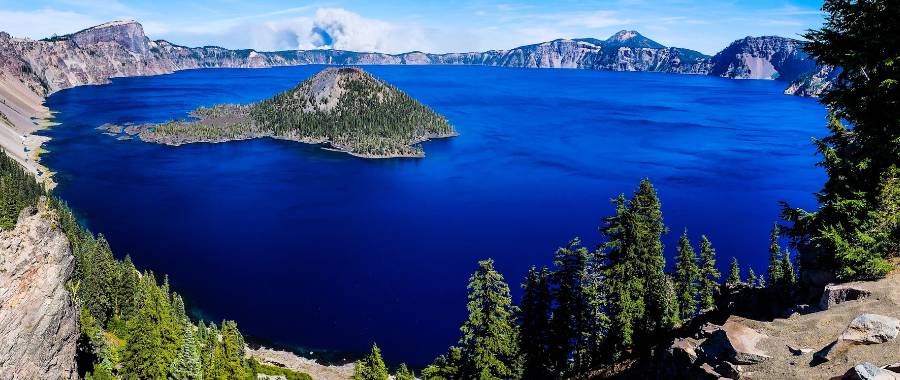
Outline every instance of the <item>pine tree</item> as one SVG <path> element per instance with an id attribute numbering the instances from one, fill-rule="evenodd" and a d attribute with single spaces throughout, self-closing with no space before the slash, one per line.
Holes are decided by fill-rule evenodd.
<path id="1" fill-rule="evenodd" d="M 742 283 L 740 272 L 740 268 L 736 257 L 733 257 L 732 260 L 729 275 L 726 281 L 726 285 L 733 286 L 737 285 Z"/>
<path id="2" fill-rule="evenodd" d="M 637 275 L 637 260 L 636 251 L 631 243 L 633 239 L 632 216 L 624 194 L 620 195 L 612 201 L 615 206 L 615 215 L 604 218 L 604 225 L 599 229 L 606 241 L 602 247 L 606 254 L 607 263 L 605 273 L 608 294 L 610 325 L 606 350 L 614 357 L 634 343 L 634 334 L 635 324 L 645 311 L 643 292 L 645 279 L 641 278 Z"/>
<path id="3" fill-rule="evenodd" d="M 787 232 L 798 251 L 803 269 L 819 268 L 833 271 L 842 280 L 882 277 L 894 267 L 885 259 L 900 253 L 900 226 L 896 211 L 883 214 L 878 211 L 896 210 L 900 203 L 900 194 L 896 185 L 900 177 L 900 87 L 900 66 L 896 49 L 900 44 L 900 4 L 895 0 L 825 0 L 822 9 L 828 14 L 822 29 L 808 31 L 804 37 L 809 41 L 803 48 L 820 64 L 838 68 L 837 81 L 820 99 L 831 113 L 830 135 L 814 142 L 823 159 L 818 165 L 826 170 L 827 181 L 816 195 L 820 207 L 813 213 L 783 205 L 783 217 L 792 223 Z"/>
<path id="4" fill-rule="evenodd" d="M 782 257 L 780 265 L 781 265 L 782 281 L 783 285 L 787 288 L 794 286 L 796 282 L 796 279 L 794 271 L 793 262 L 791 259 L 790 252 L 789 250 L 785 249 Z"/>
<path id="5" fill-rule="evenodd" d="M 677 255 L 675 259 L 675 270 L 674 281 L 678 313 L 680 320 L 687 320 L 693 317 L 696 313 L 698 288 L 699 270 L 697 266 L 697 258 L 694 250 L 687 235 L 687 230 L 685 229 L 681 237 L 677 251 Z"/>
<path id="6" fill-rule="evenodd" d="M 193 327 L 188 324 L 183 329 L 184 335 L 178 354 L 175 358 L 170 371 L 170 378 L 176 380 L 198 380 L 202 379 L 202 368 L 200 354 L 193 331 Z"/>
<path id="7" fill-rule="evenodd" d="M 128 328 L 129 332 L 122 361 L 124 377 L 130 379 L 157 379 L 166 378 L 175 353 L 174 341 L 170 336 L 171 313 L 167 295 L 156 286 L 155 279 L 152 273 L 148 272 L 145 276 L 144 291 L 146 297 L 135 319 L 128 321 Z"/>
<path id="8" fill-rule="evenodd" d="M 670 276 L 663 274 L 655 274 L 647 280 L 647 289 L 648 297 L 647 310 L 654 315 L 660 315 L 659 320 L 655 322 L 659 332 L 667 331 L 671 329 L 680 322 L 677 295 L 675 289 L 675 285 Z"/>
<path id="9" fill-rule="evenodd" d="M 117 290 L 118 288 L 119 309 L 118 314 L 124 320 L 128 320 L 134 317 L 140 304 L 143 295 L 141 290 L 139 273 L 135 267 L 130 257 L 126 255 L 122 263 Z"/>
<path id="10" fill-rule="evenodd" d="M 480 261 L 477 271 L 469 278 L 467 307 L 469 314 L 468 318 L 461 327 L 462 336 L 459 341 L 459 346 L 451 349 L 448 355 L 439 357 L 423 374 L 435 378 L 458 379 L 519 379 L 522 369 L 522 363 L 518 348 L 518 330 L 514 320 L 514 307 L 511 300 L 509 288 L 502 276 L 494 268 L 493 259 Z"/>
<path id="11" fill-rule="evenodd" d="M 664 225 L 660 202 L 656 190 L 648 179 L 643 179 L 639 185 L 638 191 L 634 195 L 629 204 L 634 222 L 632 226 L 634 230 L 633 243 L 637 252 L 638 263 L 636 275 L 646 279 L 666 279 L 664 272 L 666 265 L 663 253 L 662 235 L 668 232 L 668 228 Z M 671 324 L 674 300 L 659 298 L 666 296 L 666 292 L 649 292 L 645 284 L 642 294 L 646 307 L 646 311 L 639 321 L 641 328 L 636 330 L 644 334 L 642 338 L 652 340 L 659 332 L 668 328 Z M 657 280 L 658 285 L 665 284 Z"/>
<path id="12" fill-rule="evenodd" d="M 357 362 L 354 369 L 353 380 L 388 380 L 390 376 L 381 355 L 381 352 L 377 345 L 373 343 L 371 351 L 369 355 Z"/>
<path id="13" fill-rule="evenodd" d="M 553 366 L 549 353 L 551 326 L 550 322 L 552 301 L 550 287 L 550 273 L 545 266 L 539 272 L 533 265 L 529 270 L 523 285 L 523 294 L 521 302 L 520 323 L 521 328 L 520 341 L 520 347 L 524 363 L 523 370 L 523 379 L 548 379 L 552 377 L 553 371 Z"/>
<path id="14" fill-rule="evenodd" d="M 397 380 L 416 380 L 415 373 L 411 370 L 403 363 L 401 363 L 395 374 L 394 379 Z"/>
<path id="15" fill-rule="evenodd" d="M 780 286 L 782 282 L 781 248 L 780 247 L 778 241 L 780 234 L 778 225 L 776 223 L 771 230 L 769 252 L 768 277 L 767 281 L 770 286 Z"/>
<path id="16" fill-rule="evenodd" d="M 224 378 L 231 379 L 239 379 L 247 377 L 248 369 L 245 357 L 245 342 L 237 327 L 236 322 L 227 320 L 222 322 L 221 334 L 222 334 L 220 360 L 223 370 Z"/>
<path id="17" fill-rule="evenodd" d="M 219 347 L 219 332 L 215 322 L 211 322 L 205 333 L 205 338 L 201 352 L 201 361 L 204 379 L 214 379 L 220 371 L 221 365 L 217 360 L 216 355 L 216 351 Z"/>
<path id="18" fill-rule="evenodd" d="M 715 301 L 715 293 L 719 286 L 719 279 L 721 275 L 716 268 L 716 252 L 706 235 L 702 235 L 700 243 L 700 262 L 699 266 L 700 272 L 699 300 L 701 310 L 708 310 L 714 307 Z"/>
<path id="19" fill-rule="evenodd" d="M 600 327 L 594 325 L 595 318 L 591 313 L 591 302 L 596 296 L 590 283 L 591 277 L 588 271 L 589 251 L 581 245 L 580 239 L 575 238 L 567 246 L 556 251 L 554 263 L 556 269 L 550 277 L 553 286 L 552 297 L 557 306 L 553 311 L 551 321 L 551 336 L 549 352 L 554 370 L 558 373 L 563 373 L 571 370 L 576 372 L 588 369 L 593 362 L 592 355 L 595 351 L 596 337 L 592 335 Z M 572 360 L 572 369 L 568 365 L 570 356 Z"/>
<path id="20" fill-rule="evenodd" d="M 760 278 L 758 279 L 752 267 L 750 267 L 748 271 L 748 273 L 747 284 L 752 287 L 757 287 L 757 286 L 762 279 Z"/>

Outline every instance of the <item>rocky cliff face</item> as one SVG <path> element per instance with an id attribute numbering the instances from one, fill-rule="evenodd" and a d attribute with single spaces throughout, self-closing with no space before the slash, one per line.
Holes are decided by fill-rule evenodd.
<path id="1" fill-rule="evenodd" d="M 767 36 L 769 37 L 748 37 L 735 41 L 712 58 L 712 66 L 709 73 L 718 76 L 739 79 L 774 79 L 788 81 L 793 81 L 804 74 L 816 71 L 817 67 L 815 60 L 802 51 L 802 41 L 781 37 Z"/>
<path id="2" fill-rule="evenodd" d="M 794 80 L 788 88 L 784 92 L 784 94 L 811 97 L 819 97 L 826 91 L 832 88 L 838 79 L 841 69 L 826 65 L 819 68 L 819 70 L 811 73 L 807 73 Z"/>
<path id="3" fill-rule="evenodd" d="M 65 285 L 74 268 L 74 259 L 65 235 L 53 222 L 50 214 L 34 208 L 27 208 L 21 214 L 14 230 L 0 232 L 0 379 L 64 379 L 77 378 L 77 370 L 75 361 L 76 343 L 79 333 L 77 308 Z"/>
<path id="4" fill-rule="evenodd" d="M 802 42 L 780 37 L 749 37 L 736 41 L 713 58 L 692 50 L 662 45 L 633 31 L 622 31 L 605 40 L 593 39 L 563 39 L 510 49 L 481 52 L 434 54 L 415 52 L 400 54 L 365 53 L 331 50 L 260 52 L 253 50 L 231 50 L 212 46 L 193 48 L 176 45 L 163 40 L 151 41 L 145 35 L 141 25 L 133 21 L 117 21 L 90 28 L 68 35 L 38 41 L 15 38 L 0 31 L 0 146 L 34 173 L 41 173 L 32 154 L 41 142 L 30 133 L 39 127 L 32 120 L 49 117 L 49 111 L 41 105 L 44 97 L 56 91 L 82 85 L 107 83 L 111 78 L 163 74 L 185 69 L 208 68 L 252 68 L 312 64 L 355 65 L 372 64 L 440 64 L 535 68 L 570 68 L 619 71 L 642 71 L 710 75 L 746 79 L 775 79 L 791 81 L 801 77 L 807 80 L 791 86 L 787 93 L 816 97 L 829 87 L 835 78 L 825 72 L 819 73 L 815 62 L 799 49 Z"/>

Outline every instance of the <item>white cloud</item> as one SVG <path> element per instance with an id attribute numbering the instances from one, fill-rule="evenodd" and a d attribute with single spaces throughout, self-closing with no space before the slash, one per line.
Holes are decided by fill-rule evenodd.
<path id="1" fill-rule="evenodd" d="M 428 50 L 430 46 L 425 30 L 417 25 L 392 23 L 380 20 L 365 18 L 355 13 L 339 8 L 324 8 L 317 11 L 311 28 L 307 36 L 300 36 L 301 48 L 329 48 L 358 51 L 372 51 L 396 53 L 414 50 Z"/>
<path id="2" fill-rule="evenodd" d="M 108 20 L 101 20 L 79 13 L 67 11 L 61 11 L 50 9 L 42 9 L 31 11 L 14 11 L 0 10 L 0 20 L 2 20 L 2 30 L 16 37 L 26 37 L 37 39 L 49 37 L 55 34 L 61 35 L 66 34 L 99 24 Z"/>
<path id="3" fill-rule="evenodd" d="M 161 32 L 159 36 L 173 40 L 172 42 L 192 45 L 201 44 L 215 44 L 230 48 L 251 48 L 262 50 L 327 49 L 397 53 L 418 50 L 428 51 L 434 47 L 429 31 L 419 25 L 410 23 L 397 23 L 365 17 L 341 8 L 318 8 L 313 15 L 273 20 L 272 16 L 301 12 L 304 8 L 294 8 L 288 12 L 281 12 L 256 15 L 192 25 L 181 28 L 169 27 L 170 32 Z"/>

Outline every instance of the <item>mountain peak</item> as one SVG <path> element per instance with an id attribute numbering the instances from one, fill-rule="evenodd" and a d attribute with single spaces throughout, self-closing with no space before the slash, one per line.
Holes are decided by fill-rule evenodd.
<path id="1" fill-rule="evenodd" d="M 88 28 L 81 31 L 82 32 L 93 30 L 109 28 L 114 27 L 130 25 L 134 25 L 142 27 L 140 23 L 134 20 L 116 20 L 108 22 Z"/>
<path id="2" fill-rule="evenodd" d="M 626 41 L 632 39 L 636 37 L 644 37 L 636 31 L 632 30 L 621 30 L 609 38 L 611 40 Z"/>
<path id="3" fill-rule="evenodd" d="M 116 20 L 85 29 L 67 36 L 58 37 L 55 39 L 66 39 L 71 40 L 81 47 L 103 43 L 115 43 L 120 45 L 132 52 L 142 54 L 147 54 L 149 50 L 149 39 L 145 36 L 143 28 L 141 24 L 133 20 Z"/>
<path id="4" fill-rule="evenodd" d="M 645 37 L 638 32 L 633 30 L 622 30 L 609 37 L 605 42 L 607 45 L 615 47 L 646 48 L 664 48 L 665 46 L 657 42 Z"/>

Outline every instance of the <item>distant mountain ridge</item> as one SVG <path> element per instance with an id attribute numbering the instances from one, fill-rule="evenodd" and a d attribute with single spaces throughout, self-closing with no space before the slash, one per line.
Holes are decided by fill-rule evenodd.
<path id="1" fill-rule="evenodd" d="M 298 50 L 262 52 L 251 49 L 233 50 L 212 46 L 191 48 L 160 40 L 153 41 L 146 37 L 140 24 L 135 21 L 114 21 L 67 35 L 36 41 L 0 37 L 0 52 L 19 51 L 24 58 L 23 67 L 31 66 L 31 73 L 44 74 L 44 78 L 32 78 L 32 84 L 44 86 L 42 95 L 81 84 L 103 83 L 110 77 L 166 73 L 184 69 L 226 67 L 264 67 L 311 64 L 357 65 L 366 64 L 450 64 L 537 68 L 572 68 L 621 71 L 645 71 L 675 73 L 703 74 L 742 79 L 774 79 L 791 81 L 818 71 L 816 63 L 801 50 L 802 41 L 779 37 L 748 37 L 734 42 L 724 50 L 712 57 L 693 50 L 676 47 L 667 47 L 634 31 L 623 30 L 604 40 L 592 38 L 561 39 L 509 49 L 480 52 L 434 54 L 419 52 L 392 54 L 335 50 Z M 103 63 L 93 71 L 83 67 L 55 67 L 58 53 L 93 66 L 94 59 L 79 57 L 78 50 L 100 59 L 115 63 L 116 69 L 103 70 Z M 32 54 L 35 50 L 45 57 Z M 10 49 L 11 44 L 20 46 Z"/>
<path id="2" fill-rule="evenodd" d="M 420 64 L 477 65 L 528 68 L 564 68 L 621 71 L 638 71 L 706 75 L 744 79 L 774 79 L 793 83 L 785 93 L 815 97 L 832 85 L 835 78 L 834 71 L 823 72 L 814 61 L 801 50 L 802 41 L 779 37 L 749 37 L 736 41 L 712 57 L 690 49 L 667 47 L 634 31 L 623 30 L 604 40 L 592 38 L 561 39 L 504 50 L 438 54 L 415 52 L 396 54 L 334 50 L 298 50 L 262 52 L 251 49 L 233 50 L 215 46 L 185 47 L 163 40 L 151 40 L 145 35 L 142 25 L 135 21 L 114 21 L 67 35 L 38 40 L 16 38 L 0 31 L 0 125 L 8 125 L 12 130 L 0 128 L 0 145 L 21 163 L 37 172 L 36 165 L 29 165 L 29 154 L 39 143 L 27 139 L 37 127 L 33 119 L 48 117 L 49 111 L 41 105 L 43 98 L 57 91 L 81 85 L 108 83 L 109 78 L 165 74 L 180 70 L 202 68 L 256 68 L 312 64 L 350 65 L 383 64 L 407 65 Z"/>

